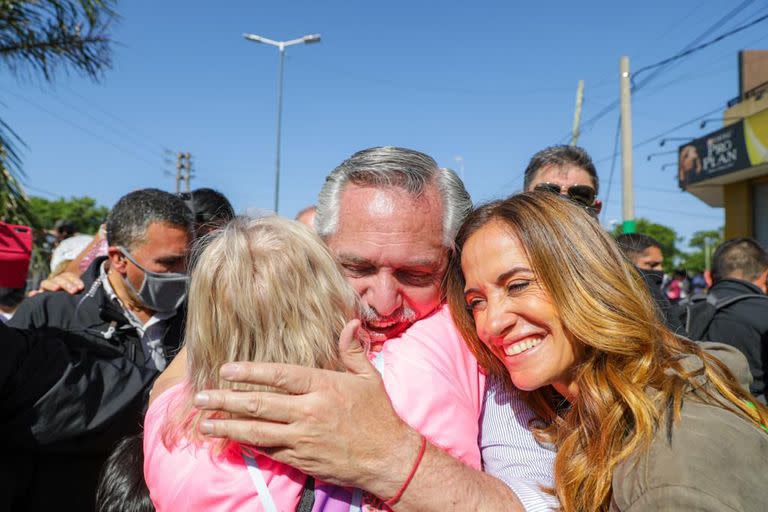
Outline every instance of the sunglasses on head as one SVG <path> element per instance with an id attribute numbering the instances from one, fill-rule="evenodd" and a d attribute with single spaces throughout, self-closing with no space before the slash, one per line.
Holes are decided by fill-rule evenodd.
<path id="1" fill-rule="evenodd" d="M 572 185 L 566 189 L 565 194 L 570 200 L 582 206 L 590 207 L 594 205 L 595 201 L 596 193 L 593 187 L 586 185 Z M 560 184 L 552 183 L 540 183 L 534 187 L 534 190 L 548 192 L 559 195 L 562 193 L 563 189 Z"/>

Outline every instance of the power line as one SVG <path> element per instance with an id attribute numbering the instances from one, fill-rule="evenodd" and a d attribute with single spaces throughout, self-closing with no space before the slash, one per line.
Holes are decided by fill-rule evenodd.
<path id="1" fill-rule="evenodd" d="M 681 128 L 699 121 L 720 111 L 723 107 L 719 106 L 718 107 L 692 119 L 684 122 L 653 136 L 646 139 L 633 145 L 633 150 L 648 144 L 680 129 Z M 610 155 L 593 161 L 597 164 L 607 161 L 613 157 Z"/>
<path id="2" fill-rule="evenodd" d="M 723 34 L 707 42 L 668 58 L 653 64 L 641 68 L 631 75 L 634 79 L 639 74 L 675 61 L 690 55 L 696 52 L 706 48 L 730 36 L 742 31 L 763 21 L 768 19 L 768 14 L 767 14 L 737 28 Z"/>
<path id="3" fill-rule="evenodd" d="M 701 46 L 704 47 L 709 46 L 737 32 L 745 29 L 752 25 L 765 19 L 768 15 L 762 17 L 748 24 L 728 32 L 703 45 L 696 46 L 703 38 L 721 25 L 726 21 L 740 12 L 755 0 L 746 0 L 720 18 L 674 56 L 654 64 L 642 68 L 631 75 L 632 79 L 636 78 L 639 73 L 655 68 L 659 68 L 653 73 L 638 84 L 633 84 L 633 92 L 637 92 L 657 76 L 664 71 L 666 65 L 691 53 Z M 583 133 L 588 130 L 604 117 L 613 111 L 620 104 L 617 98 L 598 111 L 598 113 L 583 122 L 581 130 Z"/>
<path id="4" fill-rule="evenodd" d="M 78 124 L 65 117 L 60 115 L 41 105 L 17 93 L 0 87 L 3 91 L 14 96 L 20 100 L 60 120 L 93 137 L 102 141 L 107 144 L 124 153 L 140 160 L 150 165 L 155 166 L 157 162 L 153 162 L 134 151 L 118 145 L 114 143 L 100 134 Z"/>
<path id="5" fill-rule="evenodd" d="M 63 199 L 64 197 L 63 195 L 48 191 L 44 189 L 30 185 L 22 181 L 22 186 L 26 189 L 30 190 L 50 196 L 59 199 Z"/>
<path id="6" fill-rule="evenodd" d="M 94 115 L 83 108 L 65 100 L 60 96 L 47 89 L 43 90 L 44 93 L 52 97 L 62 104 L 68 107 L 79 114 L 83 114 L 99 124 L 118 134 L 123 138 L 128 138 L 138 145 L 149 152 L 154 153 L 162 151 L 167 146 L 149 138 L 145 135 L 140 134 L 139 130 L 130 127 L 123 121 L 114 115 L 95 105 L 89 100 L 83 96 L 68 88 L 69 92 L 87 102 L 88 107 L 93 107 L 100 112 L 126 127 L 124 128 L 107 122 Z"/>

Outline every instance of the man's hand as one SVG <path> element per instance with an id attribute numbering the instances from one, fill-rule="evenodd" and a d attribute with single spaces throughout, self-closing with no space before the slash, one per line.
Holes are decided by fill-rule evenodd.
<path id="1" fill-rule="evenodd" d="M 72 295 L 76 294 L 84 289 L 84 283 L 77 274 L 70 272 L 64 272 L 50 279 L 46 279 L 41 282 L 39 290 L 34 290 L 28 293 L 28 296 L 31 297 L 39 293 L 47 291 L 53 292 L 62 290 Z"/>
<path id="2" fill-rule="evenodd" d="M 340 353 L 349 373 L 343 373 L 281 364 L 237 363 L 224 365 L 221 370 L 222 378 L 235 382 L 271 386 L 289 394 L 262 392 L 239 392 L 228 390 L 211 390 L 198 394 L 194 404 L 201 409 L 222 411 L 233 415 L 233 419 L 212 419 L 202 422 L 200 431 L 210 436 L 227 438 L 258 447 L 272 458 L 330 483 L 360 487 L 385 499 L 394 494 L 405 479 L 419 449 L 420 437 L 397 416 L 386 394 L 381 377 L 368 360 L 354 334 L 361 324 L 356 320 L 346 325 L 340 340 Z"/>

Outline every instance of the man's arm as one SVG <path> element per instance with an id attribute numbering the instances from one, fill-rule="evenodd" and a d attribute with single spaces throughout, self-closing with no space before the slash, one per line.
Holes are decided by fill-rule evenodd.
<path id="1" fill-rule="evenodd" d="M 386 500 L 396 495 L 407 478 L 417 458 L 421 441 L 420 435 L 405 424 L 396 414 L 387 396 L 380 375 L 370 364 L 360 345 L 352 338 L 359 322 L 350 322 L 342 336 L 341 351 L 348 374 L 286 365 L 246 363 L 225 364 L 220 375 L 227 380 L 275 387 L 289 394 L 219 390 L 206 391 L 196 397 L 196 405 L 204 409 L 225 411 L 234 415 L 234 419 L 215 419 L 202 422 L 201 432 L 216 437 L 226 437 L 259 447 L 273 458 L 330 483 L 358 487 Z M 405 511 L 484 510 L 491 511 L 524 510 L 515 494 L 501 481 L 465 465 L 433 446 L 429 445 L 411 482 L 394 508 Z"/>

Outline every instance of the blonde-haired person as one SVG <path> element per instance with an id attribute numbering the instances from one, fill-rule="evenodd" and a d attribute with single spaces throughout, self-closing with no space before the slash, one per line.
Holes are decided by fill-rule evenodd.
<path id="1" fill-rule="evenodd" d="M 233 386 L 219 376 L 219 367 L 226 362 L 247 361 L 286 363 L 318 368 L 340 369 L 338 341 L 347 323 L 359 315 L 358 298 L 344 279 L 330 253 L 318 237 L 300 223 L 275 217 L 255 219 L 239 218 L 200 240 L 193 257 L 185 337 L 186 357 L 172 363 L 185 368 L 165 373 L 155 386 L 145 421 L 144 448 L 145 454 L 144 473 L 156 510 L 295 510 L 305 490 L 306 477 L 298 471 L 238 444 L 223 440 L 202 440 L 197 426 L 211 414 L 195 409 L 191 403 L 198 392 L 208 388 Z M 349 503 L 338 503 L 332 498 L 324 510 L 349 510 Z M 351 500 L 350 493 L 342 494 L 341 502 Z"/>
<path id="2" fill-rule="evenodd" d="M 564 511 L 647 510 L 765 510 L 765 492 L 768 487 L 768 435 L 763 429 L 767 413 L 733 376 L 749 378 L 745 359 L 732 348 L 712 343 L 708 348 L 718 359 L 693 342 L 673 334 L 664 325 L 638 273 L 627 262 L 612 239 L 582 208 L 551 194 L 532 192 L 484 205 L 471 212 L 457 236 L 457 252 L 450 265 L 447 286 L 450 308 L 457 324 L 479 361 L 493 375 L 516 385 L 542 421 L 531 426 L 542 440 L 552 442 L 557 449 L 554 491 Z"/>

